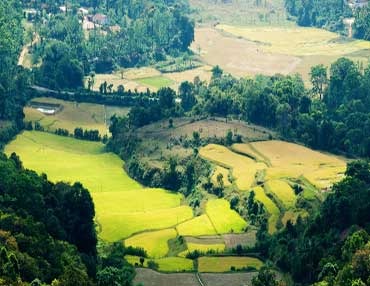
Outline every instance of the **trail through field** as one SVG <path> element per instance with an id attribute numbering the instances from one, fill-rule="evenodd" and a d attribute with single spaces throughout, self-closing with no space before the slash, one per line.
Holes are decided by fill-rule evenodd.
<path id="1" fill-rule="evenodd" d="M 31 47 L 37 43 L 38 43 L 40 39 L 39 35 L 35 33 L 34 38 L 31 43 L 29 43 L 23 47 L 22 51 L 21 52 L 18 60 L 18 64 L 19 66 L 23 66 L 29 68 L 31 67 L 29 66 L 25 66 L 24 61 L 26 56 L 29 52 L 30 47 Z"/>

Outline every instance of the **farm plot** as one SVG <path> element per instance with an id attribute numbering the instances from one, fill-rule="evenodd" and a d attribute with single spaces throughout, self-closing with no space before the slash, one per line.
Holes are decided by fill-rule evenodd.
<path id="1" fill-rule="evenodd" d="M 253 277 L 257 275 L 259 273 L 257 272 L 239 272 L 237 273 L 201 273 L 200 276 L 205 285 L 206 286 L 223 286 L 227 285 L 232 286 L 251 286 Z"/>
<path id="2" fill-rule="evenodd" d="M 226 234 L 222 235 L 224 241 L 227 248 L 231 249 L 232 248 L 236 248 L 238 245 L 247 246 L 253 247 L 255 245 L 256 241 L 256 231 L 254 230 L 248 230 L 248 232 L 240 234 Z"/>
<path id="3" fill-rule="evenodd" d="M 221 243 L 217 243 L 203 244 L 187 242 L 187 248 L 189 249 L 180 253 L 179 254 L 180 257 L 186 257 L 186 256 L 189 252 L 198 251 L 202 253 L 206 253 L 211 251 L 215 253 L 219 253 L 224 251 L 225 249 L 225 244 Z"/>
<path id="4" fill-rule="evenodd" d="M 296 178 L 303 176 L 309 180 L 314 186 L 321 189 L 330 187 L 334 183 L 342 179 L 346 166 L 346 161 L 333 155 L 324 154 L 310 149 L 303 146 L 287 142 L 274 140 L 272 141 L 267 141 L 251 143 L 252 146 L 269 159 L 271 163 L 272 167 L 268 168 L 266 174 L 266 179 L 277 179 L 289 177 Z"/>
<path id="5" fill-rule="evenodd" d="M 128 237 L 135 233 L 147 230 L 157 230 L 172 227 L 193 217 L 191 208 L 187 206 L 180 206 L 181 196 L 157 189 L 144 189 L 135 181 L 130 178 L 122 169 L 124 162 L 117 156 L 111 153 L 104 153 L 104 144 L 78 140 L 46 133 L 27 130 L 6 146 L 5 153 L 9 155 L 14 151 L 18 154 L 26 167 L 35 170 L 40 173 L 46 173 L 51 181 L 59 181 L 80 182 L 89 189 L 93 198 L 96 210 L 96 217 L 100 230 L 99 236 L 103 239 L 109 241 L 114 241 Z M 121 206 L 127 206 L 126 210 Z M 127 192 L 127 197 L 123 194 Z"/>
<path id="6" fill-rule="evenodd" d="M 199 154 L 204 158 L 215 163 L 216 164 L 228 168 L 232 169 L 232 174 L 236 181 L 236 184 L 239 190 L 247 190 L 253 185 L 257 171 L 266 168 L 266 164 L 256 162 L 250 158 L 233 152 L 227 148 L 220 145 L 210 144 L 200 149 Z"/>
<path id="7" fill-rule="evenodd" d="M 251 257 L 200 257 L 198 260 L 198 272 L 210 272 L 208 273 L 217 272 L 230 272 L 232 268 L 236 270 L 255 269 L 259 269 L 263 266 L 263 262 L 257 258 Z"/>
<path id="8" fill-rule="evenodd" d="M 142 283 L 146 286 L 159 286 L 157 285 L 166 286 L 199 286 L 199 283 L 194 273 L 177 273 L 169 274 L 157 272 L 153 270 L 144 268 L 136 268 L 136 275 L 134 279 L 134 285 L 137 285 L 138 283 Z"/>
<path id="9" fill-rule="evenodd" d="M 180 257 L 164 257 L 166 258 L 152 259 L 145 258 L 142 266 L 147 267 L 150 260 L 158 264 L 158 269 L 159 271 L 168 272 L 180 272 L 193 271 L 194 269 L 194 264 L 192 260 Z M 131 265 L 141 266 L 140 259 L 140 257 L 127 255 L 125 258 Z M 136 269 L 139 270 L 145 270 L 143 269 Z M 153 285 L 157 285 L 159 284 L 155 284 Z"/>
<path id="10" fill-rule="evenodd" d="M 165 257 L 169 250 L 168 244 L 168 240 L 176 237 L 178 235 L 174 229 L 166 229 L 162 230 L 150 232 L 146 232 L 135 235 L 125 240 L 125 246 L 139 247 L 144 249 L 147 253 L 149 257 L 156 258 Z"/>
<path id="11" fill-rule="evenodd" d="M 163 87 L 168 87 L 172 85 L 173 83 L 174 82 L 170 79 L 166 77 L 162 76 L 153 76 L 155 77 L 150 77 L 140 78 L 136 80 L 136 81 L 145 86 L 150 87 L 157 89 L 159 89 Z"/>
<path id="12" fill-rule="evenodd" d="M 292 66 L 291 73 L 300 71 L 307 83 L 311 66 L 319 63 L 329 65 L 340 57 L 345 56 L 350 58 L 355 61 L 363 62 L 364 64 L 368 63 L 368 59 L 370 55 L 370 44 L 368 41 L 345 38 L 335 33 L 322 29 L 302 27 L 252 27 L 224 25 L 218 25 L 217 29 L 228 33 L 237 37 L 240 37 L 257 45 L 257 49 L 262 53 L 282 56 L 287 55 L 301 59 L 295 66 Z"/>
<path id="13" fill-rule="evenodd" d="M 206 208 L 206 212 L 210 219 L 214 227 L 219 234 L 226 233 L 238 233 L 243 232 L 247 225 L 248 225 L 246 221 L 240 217 L 238 213 L 231 209 L 229 202 L 223 199 L 217 199 L 215 200 L 211 200 L 207 202 Z"/>
<path id="14" fill-rule="evenodd" d="M 216 231 L 209 218 L 207 215 L 204 214 L 202 215 L 194 218 L 188 221 L 184 222 L 180 224 L 176 227 L 179 234 L 179 235 L 186 236 L 192 236 L 211 235 L 216 234 Z"/>
<path id="15" fill-rule="evenodd" d="M 257 187 L 252 190 L 255 192 L 255 196 L 256 200 L 262 203 L 265 207 L 270 216 L 268 220 L 268 229 L 269 233 L 274 233 L 276 230 L 276 225 L 279 219 L 280 211 L 273 201 L 266 195 L 262 187 Z"/>
<path id="16" fill-rule="evenodd" d="M 39 98 L 34 98 L 32 102 L 51 104 L 56 104 L 61 106 L 60 110 L 59 110 L 53 114 L 46 115 L 35 108 L 31 107 L 24 107 L 25 121 L 37 122 L 48 131 L 54 131 L 59 128 L 66 129 L 72 134 L 76 127 L 80 127 L 84 129 L 97 129 L 101 135 L 108 135 L 109 133 L 108 126 L 110 117 L 114 115 L 120 116 L 127 115 L 129 111 L 129 108 L 109 106 L 99 105 L 101 104 L 84 103 L 80 103 L 50 98 L 41 97 Z"/>
<path id="17" fill-rule="evenodd" d="M 290 185 L 286 182 L 282 180 L 270 180 L 265 184 L 265 188 L 275 196 L 276 196 L 278 202 L 281 202 L 283 206 L 287 209 L 292 208 L 295 206 L 296 200 L 296 196 L 293 190 Z"/>

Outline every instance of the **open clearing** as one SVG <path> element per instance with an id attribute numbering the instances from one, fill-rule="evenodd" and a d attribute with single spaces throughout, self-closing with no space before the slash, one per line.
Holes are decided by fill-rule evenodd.
<path id="1" fill-rule="evenodd" d="M 52 115 L 46 115 L 32 107 L 24 107 L 25 121 L 39 122 L 44 129 L 52 132 L 59 128 L 66 129 L 72 134 L 76 127 L 93 130 L 94 129 L 99 130 L 100 135 L 108 135 L 109 132 L 108 127 L 110 117 L 115 114 L 118 116 L 127 115 L 130 108 L 107 106 L 98 104 L 86 103 L 80 103 L 44 97 L 32 99 L 33 102 L 52 104 L 57 104 L 61 106 L 61 109 Z"/>
<path id="2" fill-rule="evenodd" d="M 198 260 L 198 271 L 201 272 L 231 272 L 231 267 L 235 267 L 236 270 L 241 270 L 249 268 L 253 268 L 258 270 L 263 264 L 263 262 L 256 258 L 252 257 L 200 257 Z"/>
<path id="3" fill-rule="evenodd" d="M 340 57 L 345 56 L 353 60 L 362 62 L 366 65 L 370 56 L 370 42 L 345 38 L 333 33 L 322 29 L 298 27 L 282 27 L 217 25 L 217 27 L 197 27 L 195 34 L 195 41 L 191 47 L 194 52 L 199 53 L 204 62 L 210 65 L 218 65 L 226 71 L 237 77 L 253 76 L 257 74 L 272 75 L 277 73 L 284 74 L 300 73 L 306 83 L 309 83 L 309 74 L 311 66 L 321 64 L 328 66 Z"/>
<path id="4" fill-rule="evenodd" d="M 81 182 L 90 190 L 95 204 L 97 220 L 101 229 L 99 236 L 104 240 L 113 241 L 119 240 L 141 231 L 168 228 L 193 217 L 191 208 L 186 206 L 180 206 L 181 196 L 158 189 L 144 189 L 135 181 L 130 178 L 122 169 L 123 161 L 113 153 L 104 153 L 104 144 L 78 140 L 35 131 L 31 132 L 26 131 L 5 147 L 5 152 L 9 154 L 15 152 L 20 156 L 25 166 L 38 172 L 48 174 L 48 178 L 53 181 Z M 127 209 L 121 208 L 126 205 Z M 123 194 L 127 192 L 127 197 Z M 126 198 L 130 199 L 129 203 Z"/>
<path id="5" fill-rule="evenodd" d="M 176 90 L 183 81 L 193 82 L 195 77 L 199 77 L 200 80 L 209 82 L 211 78 L 211 67 L 206 65 L 196 68 L 180 72 L 162 73 L 156 69 L 149 67 L 133 68 L 122 70 L 122 72 L 118 71 L 110 74 L 96 74 L 94 77 L 94 84 L 92 88 L 95 91 L 99 91 L 100 86 L 106 81 L 108 85 L 113 84 L 113 91 L 117 91 L 118 86 L 122 85 L 125 90 L 131 90 L 133 93 L 136 89 L 139 92 L 146 92 L 148 88 L 153 91 L 157 91 L 160 87 L 170 87 Z M 88 82 L 86 76 L 85 81 L 85 86 L 87 87 Z"/>

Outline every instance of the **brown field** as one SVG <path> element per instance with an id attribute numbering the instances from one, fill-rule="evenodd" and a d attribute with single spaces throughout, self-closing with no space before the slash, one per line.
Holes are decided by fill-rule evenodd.
<path id="1" fill-rule="evenodd" d="M 154 271 L 150 269 L 140 268 L 136 268 L 136 276 L 134 280 L 134 284 L 142 283 L 146 286 L 201 286 L 196 277 L 195 273 L 187 273 L 169 274 L 161 273 Z M 205 286 L 251 286 L 251 281 L 253 277 L 258 273 L 256 272 L 241 272 L 239 273 L 224 273 L 220 274 L 216 273 L 205 273 L 199 274 L 200 277 Z"/>
<path id="2" fill-rule="evenodd" d="M 252 76 L 257 74 L 272 75 L 277 73 L 282 74 L 290 74 L 297 73 L 301 74 L 306 84 L 310 85 L 309 73 L 312 66 L 322 64 L 329 67 L 337 58 L 345 56 L 356 62 L 361 62 L 366 66 L 369 61 L 370 51 L 370 46 L 368 42 L 341 37 L 337 34 L 321 29 L 290 26 L 278 26 L 280 27 L 245 25 L 247 26 L 221 24 L 216 27 L 197 27 L 195 35 L 195 41 L 192 46 L 192 50 L 202 58 L 204 62 L 210 65 L 218 65 L 227 72 L 238 77 Z"/>
<path id="3" fill-rule="evenodd" d="M 256 242 L 256 232 L 255 230 L 251 230 L 246 233 L 240 234 L 227 234 L 223 235 L 224 243 L 225 241 L 226 248 L 234 248 L 238 246 L 236 245 L 250 246 L 254 246 Z"/>
<path id="4" fill-rule="evenodd" d="M 206 27 L 197 27 L 195 33 L 195 40 L 192 45 L 192 49 L 195 53 L 199 53 L 204 62 L 210 65 L 218 65 L 227 72 L 238 77 L 252 76 L 258 74 L 273 75 L 277 73 L 284 74 L 288 74 L 294 71 L 301 62 L 300 58 L 294 56 L 278 54 L 266 53 L 258 44 L 248 40 L 228 35 L 214 28 Z"/>
<path id="5" fill-rule="evenodd" d="M 205 285 L 206 286 L 226 286 L 224 285 L 231 286 L 251 286 L 252 284 L 251 282 L 253 277 L 258 273 L 256 272 L 245 272 L 241 273 L 226 273 L 222 274 L 210 273 L 203 273 L 199 274 L 201 278 Z"/>
<path id="6" fill-rule="evenodd" d="M 150 269 L 140 268 L 136 268 L 136 276 L 134 280 L 134 284 L 142 283 L 146 286 L 198 286 L 200 285 L 194 273 L 169 274 L 160 273 Z"/>

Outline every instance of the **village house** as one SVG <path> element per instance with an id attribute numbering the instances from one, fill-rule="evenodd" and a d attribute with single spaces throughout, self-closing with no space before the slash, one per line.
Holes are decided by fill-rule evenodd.
<path id="1" fill-rule="evenodd" d="M 96 14 L 92 16 L 90 21 L 91 21 L 97 24 L 104 26 L 109 24 L 109 20 L 107 16 L 103 14 L 97 13 L 99 14 Z"/>

